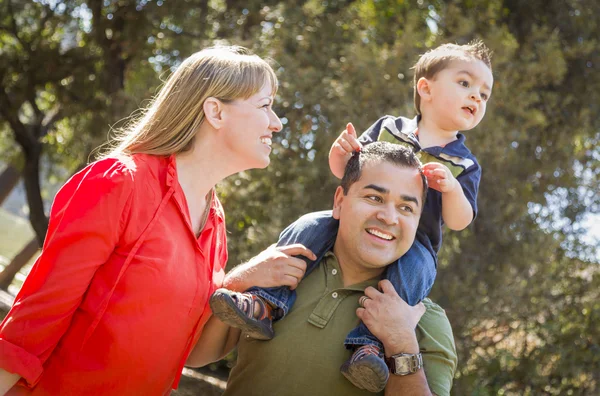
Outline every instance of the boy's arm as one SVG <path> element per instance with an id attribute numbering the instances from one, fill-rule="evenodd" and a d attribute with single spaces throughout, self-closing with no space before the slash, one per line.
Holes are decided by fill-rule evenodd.
<path id="1" fill-rule="evenodd" d="M 428 182 L 429 188 L 432 188 L 442 193 L 442 218 L 447 227 L 455 231 L 459 231 L 465 228 L 470 224 L 474 217 L 474 209 L 464 193 L 463 188 L 459 182 L 452 174 L 450 170 L 443 164 L 433 162 L 423 165 L 424 172 Z"/>
<path id="2" fill-rule="evenodd" d="M 334 142 L 330 150 L 329 159 L 330 170 L 337 178 L 342 179 L 346 165 L 350 158 L 353 152 L 360 151 L 362 146 L 358 139 L 355 128 L 353 127 L 352 123 L 348 123 L 346 128 Z"/>
<path id="3" fill-rule="evenodd" d="M 395 119 L 391 116 L 384 116 L 379 119 L 358 137 L 355 129 L 351 123 L 348 123 L 346 129 L 340 135 L 333 144 L 330 150 L 329 157 L 329 162 L 331 171 L 337 178 L 341 179 L 344 173 L 346 164 L 354 151 L 359 151 L 363 145 L 369 144 L 378 140 L 383 124 L 386 120 Z"/>

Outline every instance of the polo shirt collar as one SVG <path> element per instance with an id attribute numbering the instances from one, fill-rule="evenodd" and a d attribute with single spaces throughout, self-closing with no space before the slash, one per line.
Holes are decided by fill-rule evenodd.
<path id="1" fill-rule="evenodd" d="M 459 132 L 456 140 L 449 143 L 443 147 L 438 146 L 425 149 L 428 153 L 438 156 L 442 153 L 456 157 L 465 158 L 470 156 L 471 154 L 470 150 L 465 146 L 466 136 Z M 418 139 L 415 132 L 421 119 L 421 114 L 411 119 L 403 117 L 398 117 L 396 120 L 396 124 L 401 133 L 410 137 L 418 142 Z"/>

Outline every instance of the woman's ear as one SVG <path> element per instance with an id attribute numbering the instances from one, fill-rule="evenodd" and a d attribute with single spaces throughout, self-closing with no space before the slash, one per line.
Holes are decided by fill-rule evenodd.
<path id="1" fill-rule="evenodd" d="M 216 129 L 220 129 L 223 123 L 223 110 L 224 104 L 219 100 L 213 97 L 209 97 L 204 101 L 203 108 L 205 116 L 205 121 L 209 123 L 212 127 Z"/>

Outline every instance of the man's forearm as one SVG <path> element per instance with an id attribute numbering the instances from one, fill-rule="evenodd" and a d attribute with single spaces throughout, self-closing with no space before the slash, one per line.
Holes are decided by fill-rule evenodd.
<path id="1" fill-rule="evenodd" d="M 412 395 L 419 396 L 424 395 L 429 396 L 431 393 L 423 368 L 422 368 L 415 373 L 403 376 L 395 375 L 391 373 L 385 391 L 385 396 L 402 395 Z M 401 353 L 419 353 L 419 346 L 416 337 L 415 332 L 410 329 L 397 335 L 400 336 L 396 339 L 390 339 L 383 345 L 386 353 L 386 357 Z"/>

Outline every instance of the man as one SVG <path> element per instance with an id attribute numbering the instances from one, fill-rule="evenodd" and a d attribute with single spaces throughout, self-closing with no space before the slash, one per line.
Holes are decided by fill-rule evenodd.
<path id="1" fill-rule="evenodd" d="M 422 305 L 411 307 L 401 300 L 389 282 L 380 280 L 388 263 L 395 261 L 405 253 L 413 243 L 427 187 L 419 162 L 409 149 L 387 143 L 372 143 L 350 159 L 340 186 L 335 193 L 333 215 L 339 222 L 339 229 L 331 249 L 320 261 L 320 265 L 304 278 L 296 288 L 297 296 L 295 304 L 283 320 L 274 323 L 275 337 L 269 341 L 259 341 L 235 332 L 229 332 L 233 339 L 238 339 L 238 362 L 232 371 L 225 395 L 367 395 L 371 393 L 354 386 L 340 374 L 339 367 L 350 355 L 342 346 L 347 332 L 355 326 L 360 318 L 376 337 L 382 341 L 392 374 L 385 390 L 386 394 L 449 394 L 456 364 L 456 356 L 451 328 L 443 310 L 428 300 Z M 296 236 L 289 233 L 291 227 L 281 234 L 286 243 L 292 242 Z M 419 348 L 422 355 L 424 370 L 420 367 Z M 235 300 L 237 294 L 230 291 L 229 295 Z M 194 364 L 192 355 L 187 362 Z"/>

